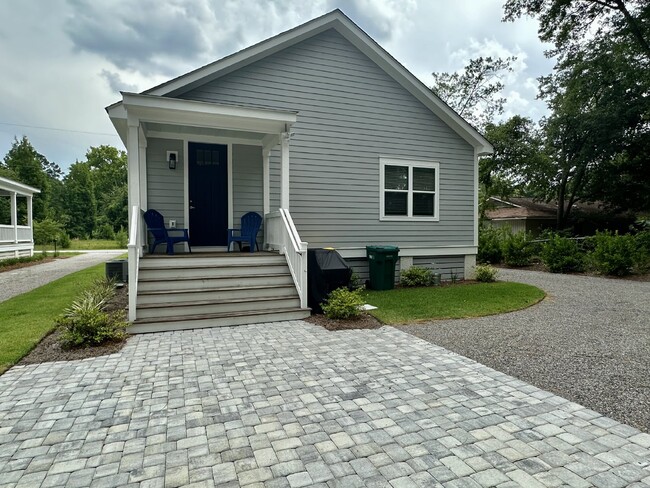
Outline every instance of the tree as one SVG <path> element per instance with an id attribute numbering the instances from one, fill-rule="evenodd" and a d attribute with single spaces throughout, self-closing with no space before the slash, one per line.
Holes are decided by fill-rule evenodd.
<path id="1" fill-rule="evenodd" d="M 42 166 L 48 162 L 44 156 L 37 152 L 27 138 L 24 135 L 21 140 L 15 139 L 11 148 L 4 159 L 4 167 L 9 170 L 15 179 L 20 182 L 36 188 L 40 190 L 40 194 L 35 194 L 33 200 L 33 214 L 35 219 L 41 219 L 45 217 L 47 208 L 49 192 L 48 177 Z"/>
<path id="2" fill-rule="evenodd" d="M 585 45 L 592 39 L 612 37 L 621 38 L 630 38 L 636 45 L 637 49 L 646 59 L 650 59 L 650 35 L 648 29 L 650 6 L 646 0 L 507 0 L 504 6 L 504 21 L 513 21 L 524 15 L 539 18 L 539 37 L 542 41 L 554 44 L 555 49 L 548 53 L 552 56 L 559 56 L 563 59 L 583 50 Z"/>
<path id="3" fill-rule="evenodd" d="M 547 101 L 552 114 L 543 122 L 547 150 L 555 173 L 550 177 L 546 198 L 556 198 L 558 202 L 558 226 L 565 226 L 575 202 L 600 200 L 612 207 L 636 210 L 650 207 L 650 179 L 648 169 L 648 155 L 650 151 L 650 51 L 647 44 L 650 37 L 650 3 L 638 1 L 608 0 L 508 0 L 505 5 L 505 20 L 513 20 L 522 15 L 538 16 L 540 23 L 540 39 L 554 43 L 554 49 L 546 54 L 558 57 L 552 75 L 540 78 L 540 96 Z"/>
<path id="4" fill-rule="evenodd" d="M 128 211 L 127 196 L 127 157 L 126 153 L 111 146 L 103 145 L 96 147 L 91 147 L 86 154 L 86 161 L 90 169 L 94 186 L 95 197 L 98 209 L 97 216 L 98 225 L 104 225 L 108 224 L 116 231 L 127 226 Z"/>
<path id="5" fill-rule="evenodd" d="M 531 119 L 517 115 L 501 123 L 486 125 L 485 137 L 491 142 L 494 148 L 494 154 L 479 159 L 479 181 L 488 196 L 498 195 L 504 197 L 514 194 L 523 195 L 539 194 L 545 187 L 548 181 L 548 177 L 552 170 L 548 157 L 545 151 L 543 133 Z"/>
<path id="6" fill-rule="evenodd" d="M 499 115 L 503 114 L 505 99 L 501 95 L 504 85 L 501 78 L 504 73 L 512 71 L 511 64 L 517 57 L 500 58 L 480 57 L 475 59 L 471 59 L 468 64 L 462 71 L 453 73 L 433 73 L 434 83 L 431 90 L 460 115 L 476 128 L 482 130 Z"/>
<path id="7" fill-rule="evenodd" d="M 93 180 L 89 165 L 83 162 L 76 162 L 70 168 L 70 170 L 64 181 L 65 208 L 68 218 L 67 229 L 71 237 L 82 238 L 86 238 L 91 236 L 94 229 L 96 216 L 96 204 Z"/>

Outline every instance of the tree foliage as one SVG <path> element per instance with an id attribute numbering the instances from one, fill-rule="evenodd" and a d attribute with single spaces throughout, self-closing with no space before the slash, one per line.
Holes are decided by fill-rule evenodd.
<path id="1" fill-rule="evenodd" d="M 70 167 L 70 171 L 64 180 L 65 210 L 69 220 L 67 225 L 67 229 L 71 236 L 77 238 L 89 238 L 94 230 L 96 218 L 96 204 L 93 180 L 89 164 L 84 162 L 76 162 Z"/>
<path id="2" fill-rule="evenodd" d="M 512 70 L 511 63 L 517 59 L 513 57 L 504 58 L 480 57 L 475 59 L 471 59 L 466 67 L 461 71 L 452 73 L 440 72 L 432 74 L 434 79 L 432 91 L 460 115 L 478 129 L 483 130 L 488 123 L 493 122 L 495 118 L 503 113 L 505 100 L 501 94 L 504 87 L 502 76 Z"/>
<path id="3" fill-rule="evenodd" d="M 636 210 L 650 208 L 650 176 L 648 158 L 650 151 L 650 50 L 647 43 L 650 38 L 650 3 L 641 1 L 605 0 L 506 0 L 504 20 L 513 20 L 523 15 L 538 17 L 540 39 L 555 44 L 548 54 L 558 58 L 552 74 L 540 79 L 540 97 L 546 100 L 551 113 L 542 123 L 545 140 L 545 150 L 549 159 L 548 186 L 537 189 L 537 195 L 558 201 L 558 226 L 565 227 L 575 202 L 580 200 L 604 202 L 612 207 Z"/>

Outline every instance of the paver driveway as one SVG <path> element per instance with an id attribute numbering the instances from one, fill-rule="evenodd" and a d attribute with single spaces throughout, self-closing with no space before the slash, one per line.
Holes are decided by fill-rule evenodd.
<path id="1" fill-rule="evenodd" d="M 0 485 L 5 486 L 173 486 L 263 486 L 267 487 L 330 486 L 443 486 L 447 487 L 580 486 L 650 486 L 650 436 L 585 408 L 390 327 L 373 330 L 331 332 L 297 320 L 290 322 L 136 336 L 119 354 L 75 362 L 15 367 L 0 377 Z"/>

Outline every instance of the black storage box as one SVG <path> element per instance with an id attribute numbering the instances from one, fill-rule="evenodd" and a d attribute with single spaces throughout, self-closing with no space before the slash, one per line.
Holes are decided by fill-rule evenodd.
<path id="1" fill-rule="evenodd" d="M 352 275 L 352 270 L 347 264 L 337 251 L 325 249 L 310 249 L 308 252 L 308 305 L 314 313 L 322 313 L 321 303 L 326 299 L 330 292 L 338 288 L 348 286 Z"/>

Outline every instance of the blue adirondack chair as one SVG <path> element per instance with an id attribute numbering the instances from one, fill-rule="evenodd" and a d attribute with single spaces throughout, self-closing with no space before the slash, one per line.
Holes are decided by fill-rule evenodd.
<path id="1" fill-rule="evenodd" d="M 241 222 L 240 229 L 228 229 L 228 253 L 231 249 L 231 243 L 238 242 L 241 251 L 242 243 L 246 242 L 249 243 L 250 251 L 253 254 L 255 246 L 259 249 L 256 238 L 262 223 L 262 217 L 255 212 L 249 212 L 241 217 Z M 240 235 L 235 235 L 236 232 Z"/>
<path id="2" fill-rule="evenodd" d="M 167 254 L 172 255 L 174 254 L 174 243 L 187 242 L 190 253 L 191 253 L 191 249 L 189 241 L 188 229 L 172 229 L 165 228 L 163 215 L 153 209 L 149 209 L 144 213 L 144 217 L 148 230 L 153 235 L 154 240 L 149 247 L 149 252 L 153 253 L 156 247 L 160 244 L 166 243 Z M 174 236 L 168 235 L 173 232 L 182 232 L 183 235 L 179 236 Z"/>

